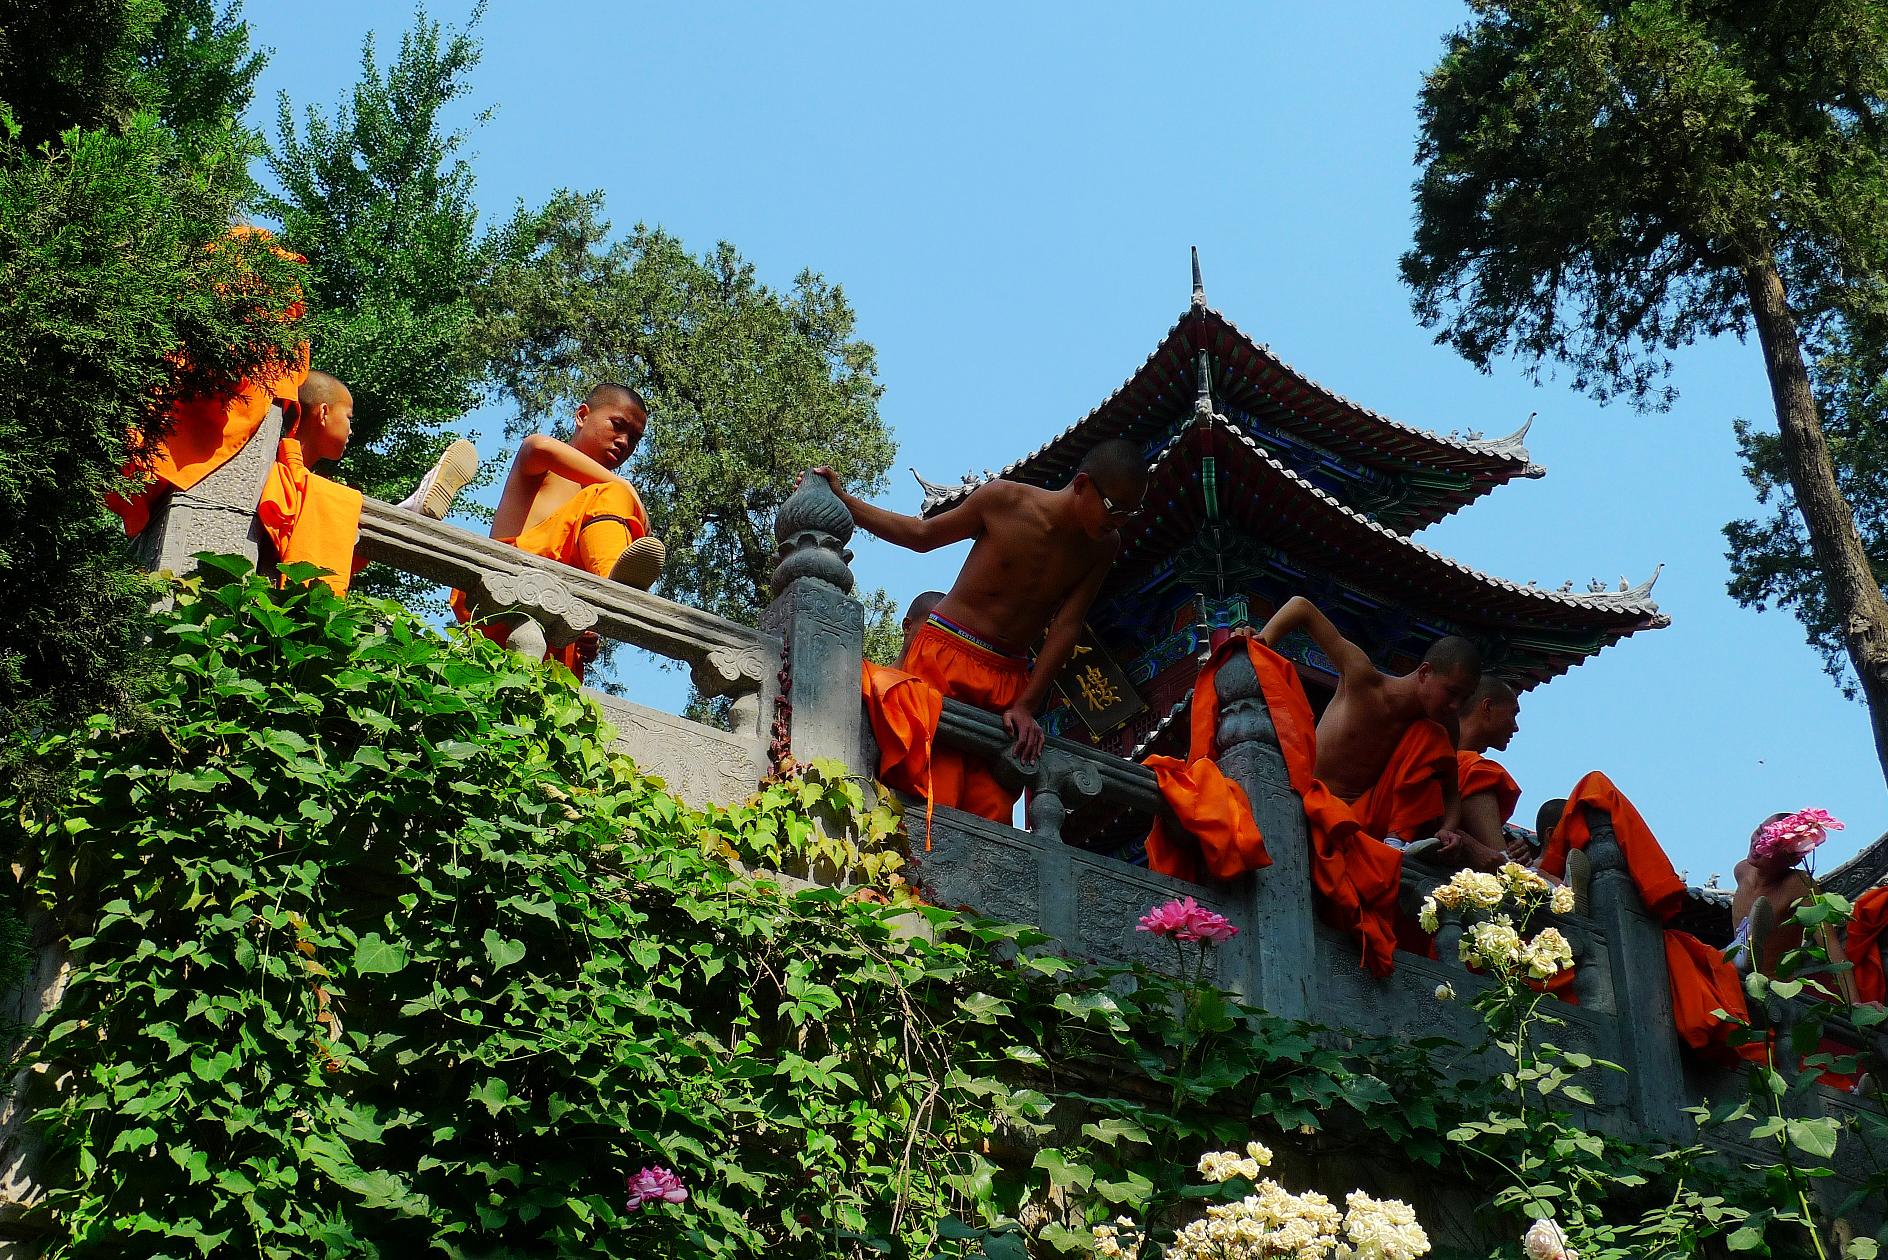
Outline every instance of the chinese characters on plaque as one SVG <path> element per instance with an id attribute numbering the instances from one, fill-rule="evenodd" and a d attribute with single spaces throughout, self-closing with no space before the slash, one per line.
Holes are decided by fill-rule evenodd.
<path id="1" fill-rule="evenodd" d="M 1100 735 L 1113 731 L 1145 708 L 1125 673 L 1103 649 L 1085 625 L 1070 658 L 1057 677 L 1056 687 L 1093 734 Z"/>

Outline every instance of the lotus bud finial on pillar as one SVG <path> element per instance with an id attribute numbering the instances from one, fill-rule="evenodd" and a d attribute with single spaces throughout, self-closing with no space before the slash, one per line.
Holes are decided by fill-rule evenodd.
<path id="1" fill-rule="evenodd" d="M 823 475 L 808 471 L 794 493 L 781 506 L 776 515 L 775 531 L 778 547 L 770 588 L 776 598 L 792 583 L 803 578 L 816 578 L 850 594 L 855 584 L 849 564 L 853 554 L 846 546 L 856 527 L 850 513 Z"/>

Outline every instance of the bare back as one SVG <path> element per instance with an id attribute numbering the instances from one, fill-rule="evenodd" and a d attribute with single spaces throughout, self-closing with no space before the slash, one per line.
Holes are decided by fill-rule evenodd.
<path id="1" fill-rule="evenodd" d="M 980 490 L 981 526 L 960 574 L 935 611 L 1005 649 L 1022 655 L 1033 646 L 1070 595 L 1113 559 L 1119 541 L 1113 532 L 1096 539 L 1057 508 L 1064 500 L 1055 492 L 1008 481 L 992 481 Z"/>

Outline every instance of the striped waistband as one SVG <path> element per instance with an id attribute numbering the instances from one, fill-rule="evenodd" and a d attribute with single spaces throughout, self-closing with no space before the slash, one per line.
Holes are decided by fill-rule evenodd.
<path id="1" fill-rule="evenodd" d="M 1026 665 L 1029 658 L 1025 655 L 1013 653 L 981 637 L 935 612 L 928 616 L 927 623 L 979 650 L 1004 659 Z"/>

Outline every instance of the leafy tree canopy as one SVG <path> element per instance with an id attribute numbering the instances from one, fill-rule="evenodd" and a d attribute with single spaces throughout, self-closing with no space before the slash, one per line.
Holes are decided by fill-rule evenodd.
<path id="1" fill-rule="evenodd" d="M 296 325 L 277 316 L 291 301 L 296 271 L 258 241 L 227 236 L 254 194 L 245 169 L 253 139 L 236 124 L 258 66 L 241 23 L 206 0 L 173 3 L 13 4 L 0 7 L 0 310 L 0 538 L 0 737 L 10 764 L 19 733 L 125 703 L 136 689 L 144 611 L 151 597 L 105 498 L 164 425 L 177 395 L 232 380 L 297 338 Z"/>
<path id="2" fill-rule="evenodd" d="M 444 113 L 467 95 L 482 49 L 471 31 L 480 14 L 476 9 L 466 30 L 450 31 L 422 14 L 402 37 L 397 55 L 383 70 L 371 33 L 363 47 L 360 80 L 329 114 L 310 104 L 298 123 L 286 92 L 280 99 L 276 142 L 267 163 L 281 189 L 264 201 L 265 210 L 283 225 L 285 241 L 310 260 L 311 341 L 315 365 L 347 382 L 356 400 L 354 435 L 342 475 L 371 495 L 396 501 L 408 494 L 451 437 L 450 424 L 479 404 L 485 354 L 471 334 L 474 291 L 483 285 L 505 242 L 480 228 L 473 171 L 462 154 L 467 132 L 448 130 Z"/>
<path id="3" fill-rule="evenodd" d="M 512 435 L 566 424 L 588 387 L 603 379 L 636 386 L 651 403 L 650 429 L 627 472 L 643 497 L 655 532 L 671 547 L 661 594 L 750 625 L 765 605 L 774 552 L 773 517 L 806 469 L 828 463 L 859 494 L 880 492 L 895 449 L 890 429 L 878 414 L 875 351 L 856 335 L 855 315 L 840 287 L 802 270 L 789 290 L 777 291 L 760 282 L 753 266 L 725 241 L 698 257 L 664 229 L 641 225 L 614 242 L 598 196 L 561 193 L 543 211 L 518 215 L 511 231 L 531 244 L 530 256 L 498 267 L 493 284 L 482 295 L 481 343 L 503 348 L 494 375 L 516 408 Z"/>

